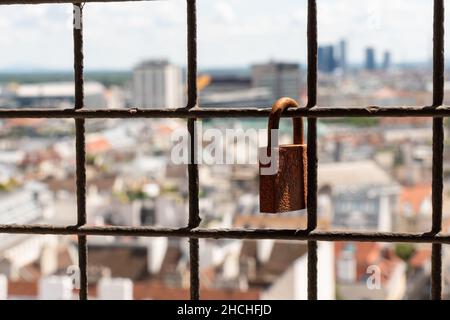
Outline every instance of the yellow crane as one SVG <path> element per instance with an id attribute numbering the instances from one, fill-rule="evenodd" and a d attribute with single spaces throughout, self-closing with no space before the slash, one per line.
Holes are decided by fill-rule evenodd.
<path id="1" fill-rule="evenodd" d="M 205 88 L 210 84 L 212 79 L 211 76 L 204 74 L 206 75 L 202 75 L 198 76 L 197 81 L 197 87 L 199 91 L 201 91 Z"/>

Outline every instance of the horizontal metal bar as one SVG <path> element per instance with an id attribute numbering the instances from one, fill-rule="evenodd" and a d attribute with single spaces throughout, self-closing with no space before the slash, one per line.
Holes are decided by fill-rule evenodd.
<path id="1" fill-rule="evenodd" d="M 72 3 L 76 4 L 85 3 L 98 3 L 121 2 L 131 2 L 156 1 L 160 1 L 158 0 L 0 0 L 0 5 L 12 5 L 14 4 L 19 5 L 42 4 L 53 4 Z"/>
<path id="2" fill-rule="evenodd" d="M 271 108 L 203 108 L 189 109 L 184 108 L 174 109 L 143 109 L 139 108 L 119 109 L 85 109 L 81 110 L 69 109 L 52 109 L 48 108 L 38 109 L 0 109 L 0 118 L 97 118 L 249 118 L 268 117 Z M 314 118 L 353 117 L 450 117 L 450 106 L 429 107 L 411 106 L 383 107 L 372 106 L 370 107 L 315 107 L 309 109 L 303 108 L 289 110 L 283 113 L 283 117 L 301 116 L 305 117 Z"/>
<path id="3" fill-rule="evenodd" d="M 416 233 L 367 232 L 316 231 L 279 229 L 201 229 L 177 228 L 134 227 L 118 226 L 65 226 L 43 225 L 3 225 L 0 225 L 0 234 L 7 234 L 70 235 L 123 236 L 148 237 L 200 238 L 223 239 L 247 239 L 260 240 L 265 239 L 292 240 L 333 241 L 376 242 L 393 242 L 432 243 L 443 243 L 450 244 L 450 234 Z"/>

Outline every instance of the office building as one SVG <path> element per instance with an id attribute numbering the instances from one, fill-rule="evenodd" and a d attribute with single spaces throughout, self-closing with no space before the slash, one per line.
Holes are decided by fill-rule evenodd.
<path id="1" fill-rule="evenodd" d="M 366 57 L 365 64 L 366 70 L 370 71 L 374 71 L 376 69 L 375 50 L 374 48 L 368 47 L 370 48 L 366 48 Z"/>
<path id="2" fill-rule="evenodd" d="M 270 63 L 253 65 L 251 69 L 251 82 L 253 88 L 267 88 L 271 91 L 272 101 L 282 97 L 290 97 L 298 101 L 300 97 L 301 78 L 300 80 L 300 68 L 298 64 L 292 63 L 268 62 Z"/>
<path id="3" fill-rule="evenodd" d="M 383 65 L 383 70 L 388 70 L 391 66 L 391 53 L 389 51 L 385 51 L 384 54 L 383 63 L 382 67 Z"/>
<path id="4" fill-rule="evenodd" d="M 320 46 L 318 49 L 318 67 L 319 71 L 326 73 L 332 73 L 336 69 L 336 65 L 337 65 L 334 53 L 334 47 L 331 45 L 327 45 L 325 46 Z"/>
<path id="5" fill-rule="evenodd" d="M 133 102 L 136 107 L 157 108 L 165 108 L 169 107 L 178 108 L 183 106 L 183 96 L 182 73 L 181 68 L 171 64 L 165 60 L 151 60 L 140 63 L 133 71 Z"/>
<path id="6" fill-rule="evenodd" d="M 344 74 L 347 70 L 347 41 L 343 39 L 343 40 L 340 41 L 339 46 L 339 66 Z"/>
<path id="7" fill-rule="evenodd" d="M 21 108 L 40 107 L 71 108 L 75 102 L 74 82 L 43 82 L 39 83 L 10 84 L 4 91 L 3 97 L 11 101 L 10 105 Z M 106 88 L 101 83 L 93 81 L 88 81 L 84 83 L 84 106 L 87 108 L 103 108 L 107 106 L 106 94 Z"/>

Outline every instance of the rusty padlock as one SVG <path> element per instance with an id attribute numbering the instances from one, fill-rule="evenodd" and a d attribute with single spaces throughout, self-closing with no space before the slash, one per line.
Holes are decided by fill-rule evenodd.
<path id="1" fill-rule="evenodd" d="M 293 144 L 278 146 L 278 141 L 276 141 L 276 146 L 272 145 L 272 129 L 278 129 L 280 118 L 282 113 L 289 108 L 297 108 L 299 107 L 295 100 L 288 98 L 280 98 L 273 106 L 270 114 L 268 126 L 268 146 L 260 149 L 260 161 L 259 165 L 260 187 L 260 212 L 265 213 L 279 213 L 300 210 L 306 208 L 307 185 L 307 147 L 304 143 L 303 124 L 302 118 L 293 118 L 294 139 Z"/>

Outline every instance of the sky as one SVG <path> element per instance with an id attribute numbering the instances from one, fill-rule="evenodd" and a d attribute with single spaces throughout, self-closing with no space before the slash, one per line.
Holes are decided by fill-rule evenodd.
<path id="1" fill-rule="evenodd" d="M 272 59 L 306 63 L 306 0 L 197 0 L 198 22 L 198 63 L 200 68 L 244 67 L 257 62 L 262 62 Z M 167 58 L 172 62 L 182 66 L 186 65 L 186 4 L 184 0 L 123 3 L 89 3 L 84 7 L 85 66 L 87 70 L 111 69 L 118 70 L 129 70 L 141 60 L 151 58 Z M 393 62 L 425 62 L 431 59 L 432 47 L 432 0 L 318 0 L 319 44 L 335 44 L 341 39 L 347 39 L 349 60 L 353 63 L 362 63 L 365 47 L 372 46 L 376 48 L 377 59 L 381 60 L 383 51 L 391 47 Z M 50 5 L 26 5 L 0 6 L 0 70 L 15 69 L 43 69 L 70 70 L 73 64 L 72 19 L 72 4 L 54 4 Z M 450 18 L 447 14 L 446 27 L 450 30 Z M 450 53 L 450 46 L 445 46 Z"/>

